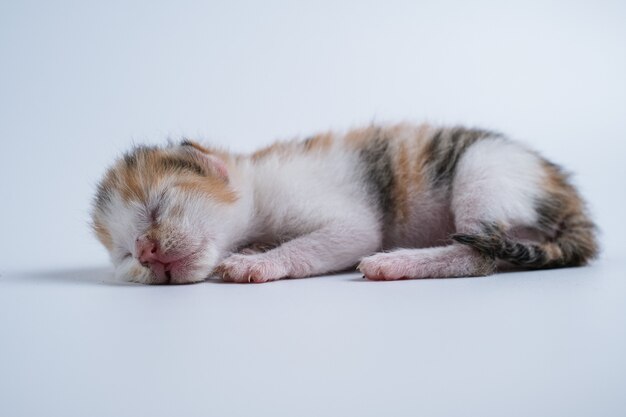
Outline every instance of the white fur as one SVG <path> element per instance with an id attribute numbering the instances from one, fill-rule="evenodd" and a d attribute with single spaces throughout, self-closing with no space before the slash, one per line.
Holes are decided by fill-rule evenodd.
<path id="1" fill-rule="evenodd" d="M 470 146 L 460 158 L 453 184 L 452 210 L 454 214 L 457 231 L 472 231 L 479 221 L 497 222 L 506 226 L 519 225 L 532 225 L 536 223 L 536 211 L 534 207 L 535 202 L 541 194 L 541 182 L 544 174 L 537 156 L 514 142 L 506 141 L 495 138 L 480 141 Z"/>
<path id="2" fill-rule="evenodd" d="M 324 156 L 314 153 L 286 157 L 274 154 L 252 166 L 248 178 L 253 183 L 255 209 L 249 239 L 262 239 L 284 242 L 278 247 L 262 254 L 248 255 L 236 254 L 225 260 L 222 267 L 226 279 L 241 282 L 274 280 L 285 277 L 303 277 L 347 268 L 355 265 L 359 258 L 380 248 L 382 236 L 375 209 L 368 203 L 364 192 L 356 177 L 358 171 L 356 155 L 338 146 Z M 260 270 L 255 272 L 254 265 L 259 265 Z"/>

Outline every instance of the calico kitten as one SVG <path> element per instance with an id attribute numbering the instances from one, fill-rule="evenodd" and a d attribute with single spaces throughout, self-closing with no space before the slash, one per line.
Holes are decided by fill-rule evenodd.
<path id="1" fill-rule="evenodd" d="M 597 255 L 594 225 L 586 213 L 584 202 L 559 167 L 503 135 L 484 130 L 402 124 L 389 126 L 371 126 L 341 134 L 329 132 L 300 141 L 280 142 L 248 155 L 236 155 L 187 141 L 163 147 L 137 146 L 113 164 L 99 185 L 92 214 L 93 230 L 108 250 L 119 278 L 150 284 L 199 282 L 214 274 L 233 282 L 264 282 L 290 277 L 304 277 L 357 267 L 367 279 L 377 280 L 491 275 L 499 265 L 515 265 L 527 268 L 546 268 L 584 265 Z"/>

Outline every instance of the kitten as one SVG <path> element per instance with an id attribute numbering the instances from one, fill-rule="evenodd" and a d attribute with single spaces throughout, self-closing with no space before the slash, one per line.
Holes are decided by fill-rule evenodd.
<path id="1" fill-rule="evenodd" d="M 188 141 L 162 147 L 137 146 L 113 164 L 99 185 L 92 213 L 92 225 L 97 236 L 110 253 L 118 278 L 151 284 L 199 282 L 215 274 L 228 282 L 264 282 L 290 277 L 305 277 L 343 270 L 356 266 L 370 280 L 474 276 L 492 274 L 499 265 L 514 265 L 526 268 L 546 268 L 584 265 L 597 255 L 594 225 L 586 213 L 584 202 L 558 166 L 498 133 L 483 130 L 402 124 L 389 126 L 372 126 L 340 134 L 329 132 L 300 141 L 279 142 L 249 155 L 236 155 Z"/>

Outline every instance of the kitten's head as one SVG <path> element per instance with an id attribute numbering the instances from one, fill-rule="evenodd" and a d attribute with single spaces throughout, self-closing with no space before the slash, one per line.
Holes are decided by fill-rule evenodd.
<path id="1" fill-rule="evenodd" d="M 107 172 L 98 186 L 92 213 L 92 225 L 97 237 L 107 249 L 116 268 L 116 277 L 137 282 L 154 284 L 165 283 L 186 283 L 202 281 L 208 277 L 223 254 L 229 232 L 232 228 L 232 211 L 237 204 L 238 197 L 231 185 L 225 157 L 189 141 L 184 141 L 179 145 L 171 145 L 163 148 L 157 147 L 138 146 L 119 159 Z"/>

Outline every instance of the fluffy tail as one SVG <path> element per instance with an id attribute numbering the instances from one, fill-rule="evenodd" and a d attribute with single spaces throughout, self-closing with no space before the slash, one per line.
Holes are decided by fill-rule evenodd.
<path id="1" fill-rule="evenodd" d="M 598 254 L 598 248 L 595 236 L 595 226 L 584 214 L 578 213 L 562 220 L 555 235 L 544 242 L 538 243 L 520 241 L 507 235 L 503 229 L 495 224 L 483 224 L 483 231 L 479 234 L 455 234 L 450 237 L 457 242 L 470 246 L 488 256 L 506 261 L 516 265 L 531 268 L 547 268 L 571 266 L 578 266 L 586 264 Z"/>

